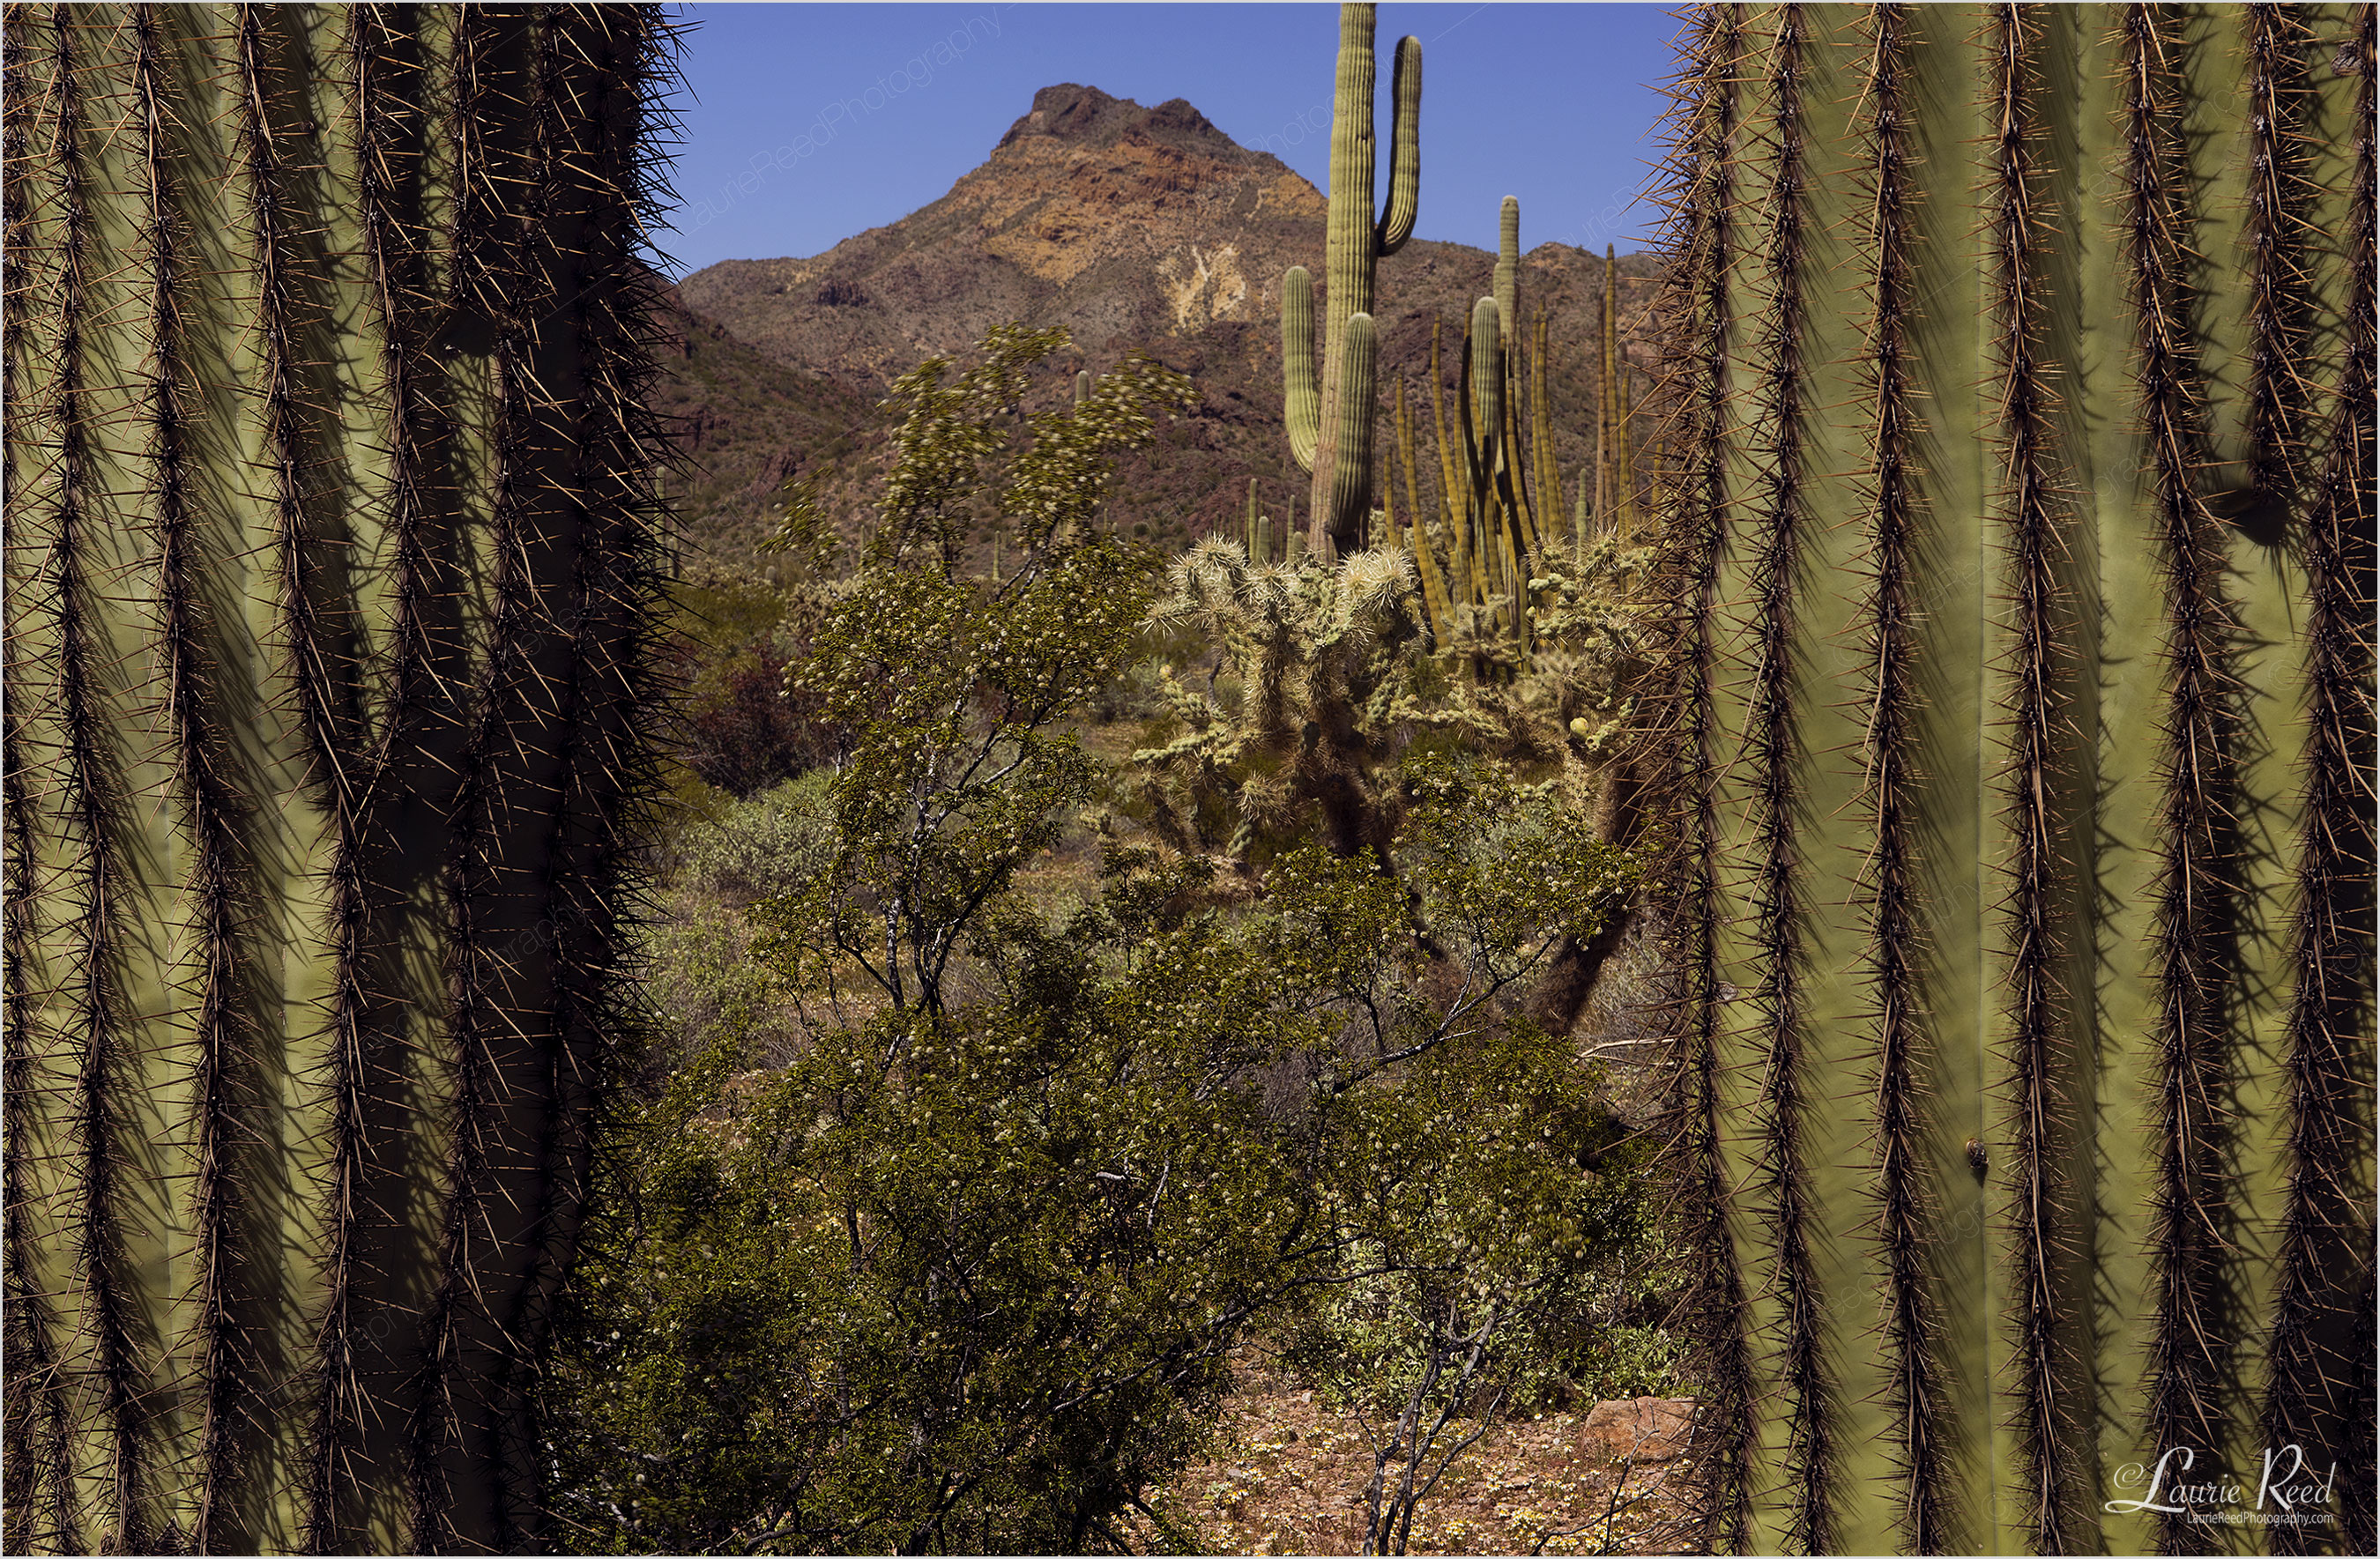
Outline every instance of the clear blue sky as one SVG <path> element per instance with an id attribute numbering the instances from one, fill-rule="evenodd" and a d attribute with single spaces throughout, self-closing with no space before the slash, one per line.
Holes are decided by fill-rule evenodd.
<path id="1" fill-rule="evenodd" d="M 660 244 L 687 272 L 722 260 L 809 256 L 928 204 L 984 159 L 1040 86 L 1074 80 L 1149 105 L 1184 97 L 1241 144 L 1269 151 L 1325 189 L 1338 6 L 1327 4 L 1242 5 L 981 4 L 689 4 L 681 145 L 674 180 L 683 206 Z M 1524 248 L 1550 239 L 1627 251 L 1647 237 L 1656 214 L 1637 199 L 1659 151 L 1652 137 L 1680 22 L 1662 5 L 1380 5 L 1380 131 L 1386 138 L 1388 64 L 1396 38 L 1411 32 L 1425 43 L 1420 236 L 1493 248 L 1500 197 L 1521 197 Z"/>

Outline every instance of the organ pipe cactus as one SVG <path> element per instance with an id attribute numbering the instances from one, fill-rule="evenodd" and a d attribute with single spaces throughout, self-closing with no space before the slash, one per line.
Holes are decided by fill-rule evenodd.
<path id="1" fill-rule="evenodd" d="M 1331 139 L 1326 242 L 1326 314 L 1321 374 L 1315 369 L 1311 281 L 1303 268 L 1293 268 L 1284 275 L 1282 320 L 1286 417 L 1293 455 L 1312 475 L 1309 542 L 1314 551 L 1360 550 L 1372 504 L 1371 429 L 1377 412 L 1377 383 L 1348 374 L 1354 318 L 1364 317 L 1363 334 L 1370 334 L 1376 261 L 1397 251 L 1411 235 L 1417 212 L 1421 45 L 1408 35 L 1396 46 L 1392 79 L 1392 136 L 1388 203 L 1376 223 L 1372 205 L 1376 164 L 1374 5 L 1342 4 Z M 1360 453 L 1344 442 L 1360 429 L 1364 448 Z M 1357 362 L 1369 362 L 1368 348 L 1354 349 Z"/>
<path id="2" fill-rule="evenodd" d="M 635 246 L 654 218 L 652 106 L 668 73 L 669 28 L 655 7 L 11 6 L 6 10 L 6 1541 L 13 1551 L 511 1550 L 541 1543 L 535 1383 L 541 1337 L 582 1217 L 594 1118 L 623 1033 L 628 908 L 655 707 L 649 648 L 665 559 L 646 412 L 656 284 Z"/>
<path id="3" fill-rule="evenodd" d="M 1670 935 L 1680 1033 L 1680 1140 L 1702 1294 L 1703 1425 L 1720 1548 L 1787 1552 L 2373 1551 L 2372 707 L 2374 290 L 2374 13 L 2367 6 L 1705 6 L 1690 31 L 1676 120 L 1663 521 L 1678 613 L 1671 697 L 1648 749 L 1672 755 Z M 2252 1497 L 2266 1452 L 2328 1485 L 2309 1526 L 2197 1525 L 2175 1486 L 2237 1478 Z"/>
<path id="4" fill-rule="evenodd" d="M 1636 498 L 1626 355 L 1620 344 L 1618 326 L 1619 307 L 1616 261 L 1612 247 L 1607 246 L 1598 330 L 1597 434 L 1595 488 L 1597 520 L 1605 531 L 1624 540 L 1633 530 Z"/>
<path id="5" fill-rule="evenodd" d="M 1539 310 L 1524 352 L 1515 322 L 1520 308 L 1518 200 L 1507 196 L 1500 212 L 1499 256 L 1489 296 L 1477 299 L 1466 325 L 1455 435 L 1451 437 L 1441 398 L 1440 331 L 1433 328 L 1430 377 L 1433 422 L 1438 439 L 1441 527 L 1445 534 L 1448 622 L 1433 622 L 1431 631 L 1442 648 L 1448 644 L 1452 613 L 1474 610 L 1515 641 L 1525 657 L 1533 607 L 1551 605 L 1555 588 L 1533 589 L 1529 582 L 1558 557 L 1563 484 L 1556 458 L 1548 323 Z M 1426 586 L 1439 566 L 1427 527 L 1420 519 L 1418 509 L 1412 538 Z M 1410 471 L 1414 462 L 1412 420 L 1401 408 L 1394 426 L 1401 456 Z"/>

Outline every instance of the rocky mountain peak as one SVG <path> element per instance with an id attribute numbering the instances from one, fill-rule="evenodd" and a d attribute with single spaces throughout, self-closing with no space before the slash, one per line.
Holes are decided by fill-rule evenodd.
<path id="1" fill-rule="evenodd" d="M 1280 279 L 1292 264 L 1324 271 L 1327 202 L 1310 182 L 1269 153 L 1240 146 L 1181 98 L 1148 107 L 1078 82 L 1042 87 L 985 161 L 921 209 L 812 257 L 725 260 L 685 279 L 681 296 L 763 358 L 836 393 L 867 401 L 929 354 L 965 354 L 992 327 L 1015 321 L 1067 326 L 1075 347 L 1062 366 L 1104 369 L 1130 351 L 1148 351 L 1194 377 L 1200 405 L 1168 429 L 1163 448 L 1135 454 L 1123 476 L 1151 534 L 1170 538 L 1236 524 L 1254 477 L 1269 513 L 1305 491 L 1281 429 Z M 1456 389 L 1468 308 L 1492 283 L 1494 257 L 1486 248 L 1415 239 L 1380 264 L 1377 302 L 1384 407 L 1393 377 L 1426 375 L 1437 325 L 1447 393 Z M 1522 309 L 1548 312 L 1560 466 L 1573 472 L 1593 452 L 1593 348 L 1599 321 L 1601 260 L 1566 243 L 1541 243 L 1524 257 Z M 714 485 L 747 495 L 771 491 L 776 472 L 818 469 L 816 451 L 782 451 Z M 743 417 L 722 389 L 696 398 L 721 428 Z M 1623 332 L 1638 333 L 1646 292 L 1625 284 Z M 1463 201 L 1463 193 L 1431 184 L 1425 163 L 1423 201 Z M 1482 237 L 1494 238 L 1494 200 L 1477 199 Z M 732 368 L 722 348 L 695 365 L 696 375 Z M 854 467 L 840 502 L 858 503 L 866 488 Z M 705 446 L 737 447 L 706 422 Z M 756 404 L 786 392 L 755 390 L 739 401 Z"/>
<path id="2" fill-rule="evenodd" d="M 1014 122 L 994 150 L 1008 149 L 1029 138 L 1045 137 L 1090 148 L 1108 148 L 1130 137 L 1235 161 L 1257 156 L 1236 144 L 1185 99 L 1176 98 L 1148 109 L 1129 99 L 1118 99 L 1093 86 L 1065 83 L 1044 87 L 1036 92 L 1031 109 Z"/>

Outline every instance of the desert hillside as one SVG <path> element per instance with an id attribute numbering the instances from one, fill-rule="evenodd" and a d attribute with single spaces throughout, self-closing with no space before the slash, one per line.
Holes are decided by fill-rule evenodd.
<path id="1" fill-rule="evenodd" d="M 1239 146 L 1181 99 L 1148 108 L 1087 85 L 1044 87 L 983 162 L 934 203 L 814 257 L 728 260 L 692 273 L 679 286 L 694 346 L 665 404 L 702 419 L 684 436 L 694 468 L 683 486 L 692 533 L 728 558 L 745 554 L 768 526 L 777 488 L 791 476 L 815 477 L 831 507 L 849 514 L 865 501 L 869 437 L 849 437 L 840 410 L 879 398 L 891 380 L 929 355 L 963 353 L 991 326 L 1012 320 L 1067 326 L 1078 349 L 1067 368 L 1106 369 L 1135 347 L 1192 376 L 1200 404 L 1120 472 L 1122 523 L 1165 542 L 1236 524 L 1252 476 L 1273 514 L 1305 488 L 1282 436 L 1279 292 L 1282 272 L 1297 263 L 1322 277 L 1324 197 L 1276 157 Z M 1446 321 L 1445 381 L 1451 387 L 1462 323 L 1471 301 L 1490 287 L 1492 248 L 1415 240 L 1379 264 L 1376 312 L 1383 330 L 1383 369 L 1423 388 L 1433 320 Z M 1548 311 L 1559 454 L 1566 474 L 1590 459 L 1595 421 L 1591 366 L 1603 262 L 1580 248 L 1546 242 L 1524 255 L 1523 312 Z M 1491 241 L 1500 191 L 1436 187 L 1424 157 L 1422 200 L 1475 209 L 1477 230 Z M 1640 332 L 1649 264 L 1635 255 L 1621 260 L 1624 324 Z M 1430 468 L 1426 398 L 1416 418 Z M 1382 452 L 1392 394 L 1383 381 Z"/>

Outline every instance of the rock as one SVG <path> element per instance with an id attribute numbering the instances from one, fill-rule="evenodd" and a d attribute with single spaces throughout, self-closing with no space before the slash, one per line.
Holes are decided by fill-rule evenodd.
<path id="1" fill-rule="evenodd" d="M 882 425 L 872 410 L 889 384 L 930 353 L 972 359 L 972 346 L 992 326 L 1016 320 L 1067 326 L 1075 347 L 1047 376 L 1055 405 L 1079 367 L 1101 373 L 1136 348 L 1192 376 L 1201 400 L 1160 443 L 1120 461 L 1118 501 L 1168 549 L 1205 533 L 1238 536 L 1251 476 L 1273 516 L 1309 493 L 1283 434 L 1278 293 L 1287 266 L 1325 272 L 1325 197 L 1275 154 L 1326 130 L 1301 120 L 1244 147 L 1182 99 L 1147 107 L 1078 82 L 1045 86 L 983 162 L 919 210 L 813 256 L 722 260 L 684 279 L 676 297 L 697 330 L 724 332 L 755 361 L 729 363 L 722 350 L 682 366 L 656 401 L 702 400 L 710 412 L 693 473 L 673 493 L 694 538 L 720 555 L 759 552 L 783 518 L 783 495 L 743 452 L 802 447 L 820 510 L 856 534 L 871 522 Z M 1441 391 L 1459 389 L 1463 322 L 1496 263 L 1489 248 L 1415 238 L 1380 264 L 1373 313 L 1379 334 L 1380 393 L 1375 448 L 1393 452 L 1394 377 L 1409 380 L 1425 489 L 1438 468 L 1427 386 L 1433 322 L 1442 322 Z M 1524 213 L 1523 314 L 1546 310 L 1557 465 L 1571 481 L 1594 453 L 1594 344 L 1599 327 L 1602 262 L 1592 224 L 1562 233 L 1557 212 Z M 857 409 L 842 429 L 782 425 L 758 381 L 769 372 L 811 377 Z M 1621 260 L 1622 334 L 1649 340 L 1652 257 Z M 1468 198 L 1432 182 L 1426 128 L 1423 199 L 1457 210 Z M 791 199 L 791 184 L 780 177 L 749 195 L 716 192 L 721 199 Z M 1492 196 L 1475 201 L 1477 235 L 1493 242 L 1497 211 Z"/>
<path id="2" fill-rule="evenodd" d="M 1646 1397 L 1598 1401 L 1586 1416 L 1580 1428 L 1583 1438 L 1601 1441 L 1613 1460 L 1632 1457 L 1640 1463 L 1670 1460 L 1683 1452 L 1690 1437 L 1695 1404 L 1691 1398 Z"/>

